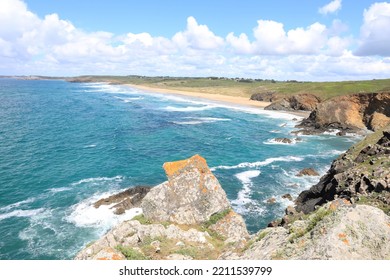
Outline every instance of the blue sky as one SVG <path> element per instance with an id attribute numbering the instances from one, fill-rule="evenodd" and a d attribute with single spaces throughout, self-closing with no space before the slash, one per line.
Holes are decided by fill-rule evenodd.
<path id="1" fill-rule="evenodd" d="M 200 23 L 205 24 L 217 35 L 225 36 L 230 32 L 240 33 L 249 32 L 253 29 L 258 19 L 265 19 L 283 22 L 287 29 L 295 28 L 301 26 L 306 26 L 318 21 L 329 24 L 334 18 L 339 18 L 348 23 L 353 33 L 357 36 L 362 22 L 363 10 L 371 5 L 374 1 L 362 0 L 344 0 L 342 9 L 335 14 L 323 15 L 317 12 L 319 8 L 330 2 L 326 0 L 303 0 L 299 1 L 283 0 L 264 1 L 258 0 L 206 0 L 187 1 L 179 0 L 170 0 L 166 1 L 156 0 L 131 1 L 115 0 L 82 1 L 78 0 L 57 1 L 25 0 L 30 10 L 42 17 L 52 13 L 58 13 L 61 18 L 69 20 L 74 24 L 88 31 L 102 30 L 119 34 L 126 33 L 130 31 L 134 33 L 147 32 L 153 35 L 171 37 L 180 29 L 185 28 L 186 19 L 190 16 L 195 17 Z"/>
<path id="2" fill-rule="evenodd" d="M 85 74 L 122 74 L 189 76 L 219 76 L 309 80 L 352 80 L 390 77 L 390 3 L 364 0 L 310 0 L 298 1 L 276 0 L 271 1 L 247 0 L 180 1 L 176 0 L 164 1 L 149 0 L 137 1 L 109 0 L 82 1 L 0 0 L 0 74 L 80 75 Z"/>

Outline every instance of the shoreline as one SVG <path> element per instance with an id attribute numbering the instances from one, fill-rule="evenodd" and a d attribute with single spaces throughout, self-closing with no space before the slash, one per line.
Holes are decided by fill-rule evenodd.
<path id="1" fill-rule="evenodd" d="M 174 95 L 181 96 L 193 97 L 203 99 L 235 105 L 256 108 L 263 109 L 267 106 L 271 104 L 271 102 L 268 102 L 251 100 L 245 97 L 224 95 L 222 94 L 211 94 L 207 93 L 178 90 L 158 88 L 141 85 L 128 84 L 124 84 L 124 85 L 144 91 L 151 91 L 157 93 Z M 309 116 L 310 112 L 302 111 L 274 111 L 276 112 L 280 112 L 294 115 L 299 117 L 306 118 Z"/>

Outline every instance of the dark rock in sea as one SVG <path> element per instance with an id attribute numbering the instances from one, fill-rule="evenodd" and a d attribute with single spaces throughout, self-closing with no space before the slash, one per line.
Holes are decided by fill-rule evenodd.
<path id="1" fill-rule="evenodd" d="M 286 138 L 275 138 L 274 141 L 277 142 L 286 144 L 290 144 L 294 142 L 290 139 Z"/>
<path id="2" fill-rule="evenodd" d="M 142 186 L 136 186 L 138 187 L 130 188 L 117 194 L 101 199 L 94 203 L 94 208 L 98 208 L 103 205 L 110 205 L 116 203 L 110 209 L 115 209 L 114 213 L 118 215 L 124 214 L 126 210 L 140 206 L 142 200 L 150 190 L 152 187 Z"/>
<path id="3" fill-rule="evenodd" d="M 272 198 L 267 199 L 267 203 L 269 204 L 273 204 L 276 203 L 276 198 L 272 197 Z"/>
<path id="4" fill-rule="evenodd" d="M 291 194 L 288 193 L 283 195 L 282 196 L 283 199 L 287 199 L 291 201 L 294 199 L 292 198 Z"/>
<path id="5" fill-rule="evenodd" d="M 319 176 L 319 173 L 312 168 L 305 168 L 300 171 L 300 172 L 295 175 L 299 177 L 304 176 Z"/>

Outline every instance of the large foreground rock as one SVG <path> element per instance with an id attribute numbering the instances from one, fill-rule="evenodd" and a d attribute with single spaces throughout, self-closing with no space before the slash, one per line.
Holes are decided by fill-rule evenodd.
<path id="1" fill-rule="evenodd" d="M 230 208 L 230 204 L 223 189 L 216 178 L 211 172 L 207 165 L 206 160 L 197 154 L 189 159 L 180 161 L 165 163 L 163 167 L 168 177 L 168 181 L 155 187 L 146 195 L 141 204 L 145 217 L 153 221 L 167 221 L 179 224 L 199 224 L 210 219 L 211 215 Z"/>
<path id="2" fill-rule="evenodd" d="M 384 259 L 390 259 L 390 217 L 379 209 L 371 206 L 363 205 L 348 205 L 344 204 L 339 207 L 329 204 L 321 208 L 305 219 L 296 221 L 291 224 L 287 227 L 268 228 L 258 233 L 249 249 L 240 254 L 235 254 L 225 255 L 225 259 L 297 259 L 310 260 L 321 259 L 325 260 Z"/>

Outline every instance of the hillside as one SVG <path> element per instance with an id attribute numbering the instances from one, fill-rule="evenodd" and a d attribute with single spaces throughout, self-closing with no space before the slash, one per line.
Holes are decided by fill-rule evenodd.
<path id="1" fill-rule="evenodd" d="M 289 96 L 306 93 L 314 94 L 322 100 L 325 100 L 337 96 L 358 93 L 378 92 L 390 90 L 390 79 L 362 81 L 324 82 L 309 82 L 287 81 L 282 81 L 254 79 L 245 79 L 237 78 L 233 79 L 212 77 L 197 78 L 185 77 L 156 77 L 134 76 L 79 76 L 81 77 L 68 78 L 67 81 L 80 82 L 108 82 L 116 84 L 127 84 L 142 85 L 156 88 L 177 90 L 181 91 L 198 92 L 213 94 L 221 94 L 233 96 L 250 97 L 254 94 L 259 93 L 275 93 L 281 96 Z"/>

